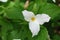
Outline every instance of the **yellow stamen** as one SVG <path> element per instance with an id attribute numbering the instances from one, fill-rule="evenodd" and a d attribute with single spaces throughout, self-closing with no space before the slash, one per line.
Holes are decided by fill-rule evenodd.
<path id="1" fill-rule="evenodd" d="M 31 20 L 34 21 L 35 21 L 35 17 L 32 17 Z"/>

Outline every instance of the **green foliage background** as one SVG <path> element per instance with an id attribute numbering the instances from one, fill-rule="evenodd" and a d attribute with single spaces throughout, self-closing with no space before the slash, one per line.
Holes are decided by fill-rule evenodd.
<path id="1" fill-rule="evenodd" d="M 26 1 L 27 0 L 7 0 L 9 1 L 5 3 L 1 2 L 0 3 L 0 40 L 11 40 L 15 39 L 28 40 L 50 40 L 50 39 L 51 38 L 51 40 L 56 40 L 60 40 L 60 34 L 54 33 L 54 27 L 58 27 L 59 26 L 60 28 L 60 7 L 58 6 L 54 3 L 53 2 L 52 0 L 30 0 L 30 2 L 28 7 L 29 8 L 25 9 L 33 12 L 36 14 L 46 13 L 47 14 L 51 17 L 51 19 L 49 23 L 45 23 L 45 24 L 41 26 L 41 29 L 38 35 L 32 38 L 32 35 L 29 29 L 28 22 L 25 21 L 23 17 L 22 12 L 24 9 L 24 5 Z M 47 36 L 50 36 L 50 38 L 49 37 Z"/>

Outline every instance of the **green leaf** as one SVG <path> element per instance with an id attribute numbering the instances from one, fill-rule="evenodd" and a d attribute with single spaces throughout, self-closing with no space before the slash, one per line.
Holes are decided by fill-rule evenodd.
<path id="1" fill-rule="evenodd" d="M 0 5 L 0 13 L 3 9 Z"/>
<path id="2" fill-rule="evenodd" d="M 47 2 L 47 0 L 37 0 L 39 1 L 36 0 L 35 1 L 31 1 L 29 5 L 28 10 L 34 12 L 36 15 L 38 13 L 39 9 L 41 6 L 46 4 Z"/>
<path id="3" fill-rule="evenodd" d="M 47 4 L 40 7 L 39 13 L 43 13 L 48 14 L 51 18 L 52 19 L 56 20 L 58 16 L 59 19 L 60 15 L 59 17 L 60 13 L 60 7 L 57 6 L 53 4 L 47 3 Z"/>
<path id="4" fill-rule="evenodd" d="M 0 20 L 1 30 L 1 34 L 2 40 L 7 40 L 7 33 L 8 31 L 13 29 L 13 28 L 12 24 L 5 21 L 1 18 Z"/>
<path id="5" fill-rule="evenodd" d="M 6 16 L 11 19 L 23 19 L 22 11 L 22 7 L 21 9 L 19 5 L 19 7 L 14 6 L 5 10 L 6 12 Z"/>
<path id="6" fill-rule="evenodd" d="M 30 30 L 29 29 L 28 25 L 27 24 L 23 25 L 24 24 L 20 24 L 18 25 L 17 23 L 13 25 L 16 25 L 14 26 L 14 30 L 13 31 L 9 33 L 8 38 L 8 40 L 16 39 L 27 40 L 47 40 L 48 36 L 48 32 L 46 28 L 45 27 L 41 27 L 41 29 L 38 35 L 34 37 L 32 37 L 32 34 Z"/>
<path id="7" fill-rule="evenodd" d="M 38 36 L 35 37 L 34 40 L 47 40 L 48 38 L 48 32 L 46 28 L 42 26 L 40 31 L 38 35 Z"/>
<path id="8" fill-rule="evenodd" d="M 52 40 L 60 40 L 60 35 L 54 34 L 56 35 L 54 35 Z"/>
<path id="9" fill-rule="evenodd" d="M 35 14 L 37 14 L 37 13 L 39 9 L 39 5 L 36 4 L 38 3 L 30 2 L 29 6 L 28 6 L 27 10 L 31 11 Z"/>

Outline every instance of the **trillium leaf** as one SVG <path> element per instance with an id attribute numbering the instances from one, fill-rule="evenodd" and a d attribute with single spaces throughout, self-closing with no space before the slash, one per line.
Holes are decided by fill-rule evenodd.
<path id="1" fill-rule="evenodd" d="M 53 4 L 47 3 L 47 4 L 42 6 L 40 9 L 39 13 L 43 13 L 47 14 L 52 18 L 50 19 L 55 19 L 53 20 L 57 19 L 57 16 L 59 19 L 60 11 L 60 7 L 57 6 Z"/>
<path id="2" fill-rule="evenodd" d="M 0 19 L 1 30 L 0 33 L 1 31 L 1 36 L 2 40 L 7 40 L 7 35 L 8 31 L 13 29 L 13 28 L 12 24 L 5 21 L 1 18 Z"/>
<path id="3" fill-rule="evenodd" d="M 24 25 L 23 24 L 20 24 L 20 26 L 18 24 L 15 24 L 15 26 L 14 27 L 16 27 L 16 28 L 14 28 L 14 30 L 10 33 L 7 38 L 10 40 L 10 39 L 21 39 L 21 40 L 47 40 L 48 37 L 48 32 L 47 29 L 45 27 L 41 27 L 41 29 L 38 35 L 32 38 L 32 34 L 31 31 L 29 29 L 28 25 L 26 24 L 26 25 L 24 24 Z M 17 27 L 19 27 L 17 28 Z M 24 36 L 24 35 L 26 35 Z M 11 38 L 9 39 L 9 38 Z"/>
<path id="4" fill-rule="evenodd" d="M 60 36 L 57 34 L 55 34 L 52 39 L 55 40 L 60 40 Z"/>
<path id="5" fill-rule="evenodd" d="M 48 37 L 48 33 L 45 27 L 41 27 L 41 29 L 38 35 L 32 38 L 32 35 L 29 29 L 27 28 L 29 28 L 26 24 L 24 28 L 24 26 L 22 26 L 19 33 L 17 34 L 21 37 L 18 38 L 21 38 L 23 40 L 46 40 Z M 26 26 L 27 26 L 27 27 L 26 28 Z M 25 35 L 25 36 L 24 37 L 24 35 Z"/>
<path id="6" fill-rule="evenodd" d="M 0 12 L 2 12 L 3 8 L 1 6 L 0 8 Z"/>
<path id="7" fill-rule="evenodd" d="M 16 7 L 13 7 L 8 9 L 7 8 L 6 13 L 8 18 L 13 19 L 22 19 L 23 16 L 21 12 L 22 10 L 21 9 Z"/>
<path id="8" fill-rule="evenodd" d="M 15 2 L 10 2 L 10 5 L 9 3 L 8 8 L 7 6 L 5 10 L 6 16 L 7 18 L 12 19 L 23 19 L 22 10 L 24 9 L 20 6 L 21 5 Z"/>
<path id="9" fill-rule="evenodd" d="M 39 36 L 36 36 L 34 40 L 47 40 L 48 38 L 48 32 L 46 28 L 42 26 L 40 31 L 38 35 Z"/>
<path id="10" fill-rule="evenodd" d="M 47 2 L 47 0 L 37 0 L 39 1 L 35 0 L 33 1 L 31 1 L 29 5 L 28 10 L 32 11 L 33 12 L 36 14 L 38 13 L 39 9 L 41 6 L 46 4 Z"/>

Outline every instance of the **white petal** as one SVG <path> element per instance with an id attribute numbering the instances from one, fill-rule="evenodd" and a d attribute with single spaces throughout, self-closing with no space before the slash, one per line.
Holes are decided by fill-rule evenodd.
<path id="1" fill-rule="evenodd" d="M 36 17 L 37 21 L 38 19 L 39 24 L 41 24 L 41 25 L 45 23 L 45 22 L 49 22 L 50 18 L 47 14 L 40 14 L 36 15 Z"/>
<path id="2" fill-rule="evenodd" d="M 34 37 L 36 34 L 37 36 L 40 30 L 40 26 L 38 22 L 36 21 L 32 22 L 29 23 L 29 28 L 32 33 L 32 37 Z"/>
<path id="3" fill-rule="evenodd" d="M 0 0 L 2 2 L 7 2 L 9 0 Z"/>
<path id="4" fill-rule="evenodd" d="M 34 12 L 32 12 L 25 10 L 23 11 L 22 12 L 24 17 L 26 21 L 30 21 L 31 17 L 32 17 L 36 16 L 32 13 Z"/>
<path id="5" fill-rule="evenodd" d="M 53 2 L 56 2 L 56 0 L 53 0 Z"/>

